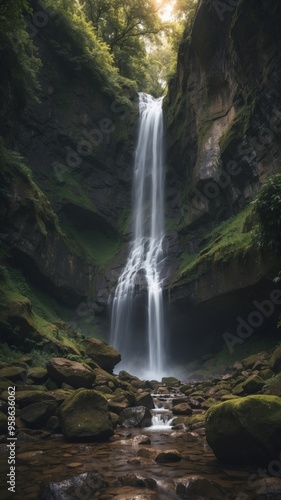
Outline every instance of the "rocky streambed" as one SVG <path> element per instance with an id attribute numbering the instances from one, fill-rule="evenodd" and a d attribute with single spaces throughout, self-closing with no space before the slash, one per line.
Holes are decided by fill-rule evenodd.
<path id="1" fill-rule="evenodd" d="M 142 381 L 124 371 L 115 376 L 110 371 L 115 362 L 99 357 L 100 366 L 94 359 L 87 364 L 63 358 L 51 358 L 45 368 L 33 367 L 32 362 L 27 356 L 11 364 L 2 361 L 0 371 L 1 382 L 0 445 L 1 499 L 16 498 L 51 500 L 91 499 L 112 500 L 137 500 L 185 498 L 190 499 L 237 499 L 281 499 L 281 376 L 281 347 L 277 346 L 270 352 L 261 352 L 236 363 L 220 376 L 198 381 L 195 377 L 184 383 L 171 377 L 156 381 Z M 7 481 L 9 451 L 7 445 L 7 418 L 9 398 L 8 386 L 16 386 L 16 493 L 8 492 Z M 91 346 L 95 352 L 93 340 Z"/>

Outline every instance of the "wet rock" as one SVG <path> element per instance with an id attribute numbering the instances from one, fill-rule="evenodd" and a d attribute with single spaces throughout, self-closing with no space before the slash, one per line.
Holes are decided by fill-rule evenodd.
<path id="1" fill-rule="evenodd" d="M 109 414 L 107 401 L 104 397 L 93 390 L 81 389 L 74 392 L 61 406 L 59 410 L 59 422 L 63 433 L 67 438 L 74 439 L 83 439 L 96 440 L 107 439 L 113 435 L 113 424 Z"/>
<path id="2" fill-rule="evenodd" d="M 259 395 L 255 395 L 224 402 L 216 405 L 209 409 L 206 414 L 206 435 L 207 441 L 218 459 L 222 461 L 242 464 L 267 464 L 274 458 L 279 455 L 281 447 L 281 399 L 275 396 Z"/>
<path id="3" fill-rule="evenodd" d="M 119 418 L 119 424 L 125 427 L 147 427 L 151 426 L 152 422 L 152 416 L 150 412 L 146 407 L 142 406 L 132 407 L 127 408 L 120 413 Z"/>
<path id="4" fill-rule="evenodd" d="M 137 435 L 139 436 L 135 436 L 132 440 L 132 444 L 134 445 L 137 445 L 150 444 L 151 442 L 150 438 L 146 435 Z"/>
<path id="5" fill-rule="evenodd" d="M 54 416 L 57 411 L 58 407 L 57 403 L 53 401 L 44 401 L 35 403 L 25 407 L 21 411 L 20 416 L 27 426 L 33 428 L 44 427 L 50 417 Z"/>
<path id="6" fill-rule="evenodd" d="M 156 489 L 157 486 L 157 482 L 152 478 L 148 476 L 141 474 L 126 474 L 117 478 L 122 485 L 126 486 L 139 487 L 140 487 L 152 489 Z"/>
<path id="7" fill-rule="evenodd" d="M 139 406 L 144 406 L 149 409 L 154 409 L 155 407 L 151 394 L 147 392 L 143 392 L 141 393 L 136 395 L 136 405 Z"/>
<path id="8" fill-rule="evenodd" d="M 144 491 L 144 490 L 140 488 L 136 488 L 128 486 L 123 486 L 123 487 L 115 489 L 114 490 L 114 500 L 159 500 L 159 497 L 157 493 L 153 491 L 149 490 L 150 491 Z"/>
<path id="9" fill-rule="evenodd" d="M 112 372 L 116 364 L 118 364 L 121 360 L 121 356 L 119 352 L 114 348 L 103 341 L 98 339 L 85 339 L 83 343 L 88 356 L 93 360 L 103 369 L 107 371 Z"/>
<path id="10" fill-rule="evenodd" d="M 175 405 L 172 410 L 173 414 L 176 415 L 192 415 L 192 410 L 188 403 L 182 403 Z"/>
<path id="11" fill-rule="evenodd" d="M 38 497 L 39 500 L 81 500 L 81 498 L 91 498 L 99 491 L 106 486 L 106 484 L 100 475 L 92 473 L 83 473 L 60 482 L 55 482 L 48 480 L 44 480 L 41 485 L 40 491 Z"/>
<path id="12" fill-rule="evenodd" d="M 205 478 L 195 475 L 191 475 L 193 476 L 188 476 L 176 481 L 176 492 L 181 498 L 185 498 L 205 500 L 212 500 L 219 499 L 224 500 L 226 495 L 223 495 L 218 486 L 217 486 L 211 481 Z"/>
<path id="13" fill-rule="evenodd" d="M 52 358 L 47 364 L 47 369 L 49 376 L 55 380 L 55 381 L 63 383 L 64 382 L 76 388 L 91 388 L 95 381 L 96 376 L 92 369 L 83 364 L 79 362 L 73 361 L 63 358 Z"/>
<path id="14" fill-rule="evenodd" d="M 163 450 L 165 451 L 160 450 L 162 451 L 157 451 L 157 452 L 154 459 L 157 462 L 165 463 L 168 462 L 177 462 L 181 460 L 181 456 L 179 452 L 176 450 Z"/>

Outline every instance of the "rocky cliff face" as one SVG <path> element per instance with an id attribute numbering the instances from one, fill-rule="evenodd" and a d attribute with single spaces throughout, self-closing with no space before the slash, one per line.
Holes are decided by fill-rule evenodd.
<path id="1" fill-rule="evenodd" d="M 52 323 L 61 317 L 89 334 L 98 333 L 96 314 L 105 317 L 108 297 L 124 259 L 130 224 L 132 168 L 137 116 L 136 94 L 130 87 L 123 87 L 121 94 L 110 89 L 85 66 L 77 48 L 77 54 L 63 53 L 62 40 L 67 42 L 67 31 L 56 15 L 49 11 L 45 14 L 47 20 L 42 26 L 31 31 L 42 65 L 39 72 L 40 90 L 34 99 L 25 99 L 19 91 L 20 86 L 11 69 L 12 48 L 3 45 L 0 56 L 3 66 L 1 83 L 3 105 L 0 113 L 1 131 L 6 143 L 1 144 L 1 209 L 1 239 L 5 249 L 1 263 L 10 273 L 3 273 L 3 285 L 9 283 L 10 295 L 4 291 L 2 303 L 6 306 L 1 315 L 1 323 L 6 332 L 5 337 L 17 337 L 15 344 L 23 344 L 17 338 L 22 334 L 27 335 L 27 322 L 22 318 L 26 311 L 25 307 L 11 311 L 16 302 L 12 296 L 12 290 L 18 286 L 17 279 L 13 280 L 13 273 L 21 270 L 22 294 L 32 301 L 26 302 L 29 329 L 35 331 L 34 314 L 38 314 Z M 42 12 L 42 2 L 32 1 L 33 12 Z M 40 298 L 38 309 L 32 297 L 38 293 Z M 22 161 L 12 152 L 13 148 L 23 156 Z M 42 313 L 48 303 L 49 313 Z M 32 178 L 27 169 L 26 165 L 32 170 Z M 55 311 L 53 319 L 50 310 Z"/>
<path id="2" fill-rule="evenodd" d="M 246 317 L 254 310 L 253 299 L 266 299 L 273 285 L 271 280 L 279 269 L 279 261 L 260 252 L 254 241 L 254 226 L 248 206 L 266 179 L 280 170 L 280 135 L 281 123 L 280 100 L 280 36 L 279 27 L 281 12 L 279 2 L 231 1 L 201 0 L 198 7 L 191 33 L 186 32 L 179 49 L 177 73 L 170 85 L 165 104 L 168 148 L 167 155 L 167 200 L 169 221 L 177 253 L 181 250 L 181 263 L 178 268 L 172 267 L 169 280 L 172 323 L 174 331 L 173 344 L 182 349 L 182 339 L 191 338 L 185 342 L 188 351 L 194 343 L 202 344 L 202 336 L 212 335 L 213 341 L 222 342 L 222 333 L 229 327 L 233 332 L 237 326 L 236 317 L 242 314 Z M 272 316 L 266 326 L 267 330 L 273 327 L 276 316 Z"/>
<path id="3" fill-rule="evenodd" d="M 281 103 L 280 26 L 281 9 L 278 1 L 254 0 L 230 1 L 202 0 L 199 4 L 191 32 L 186 31 L 179 49 L 177 74 L 170 84 L 164 107 L 166 123 L 167 155 L 166 193 L 168 258 L 167 263 L 167 323 L 169 327 L 171 357 L 184 361 L 195 354 L 203 354 L 224 344 L 222 335 L 227 331 L 236 336 L 240 316 L 246 321 L 256 307 L 255 303 L 268 299 L 274 287 L 272 280 L 279 270 L 279 259 L 257 247 L 255 241 L 255 218 L 249 205 L 266 179 L 280 170 Z M 88 334 L 96 334 L 98 326 L 104 335 L 108 329 L 107 300 L 125 262 L 129 238 L 133 153 L 135 145 L 137 116 L 136 96 L 130 88 L 123 88 L 122 95 L 110 91 L 82 64 L 78 54 L 65 55 L 60 44 L 66 34 L 51 14 L 47 24 L 36 31 L 35 41 L 43 63 L 39 73 L 41 88 L 39 101 L 25 100 L 18 91 L 19 82 L 13 79 L 10 54 L 3 48 L 0 54 L 4 69 L 0 82 L 2 90 L 1 132 L 7 143 L 1 154 L 2 161 L 1 236 L 4 250 L 1 255 L 3 290 L 0 294 L 2 309 L 0 319 L 5 336 L 17 344 L 24 344 L 24 338 L 31 332 L 36 342 L 44 335 L 62 350 L 66 345 L 65 337 L 74 334 L 61 319 Z M 275 303 L 272 312 L 255 331 L 274 331 L 280 310 Z M 32 172 L 33 180 L 20 160 L 7 150 L 7 146 L 20 152 Z M 33 7 L 37 10 L 39 4 L 34 0 Z"/>

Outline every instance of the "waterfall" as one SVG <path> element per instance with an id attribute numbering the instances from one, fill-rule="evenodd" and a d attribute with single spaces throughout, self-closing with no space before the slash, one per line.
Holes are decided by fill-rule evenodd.
<path id="1" fill-rule="evenodd" d="M 162 98 L 155 99 L 148 94 L 139 93 L 139 106 L 140 118 L 138 140 L 135 155 L 133 190 L 134 216 L 134 231 L 129 254 L 126 264 L 119 278 L 112 305 L 111 330 L 111 343 L 121 352 L 122 360 L 120 369 L 124 369 L 148 378 L 155 378 L 163 376 L 163 368 L 165 364 L 164 347 L 164 327 L 163 312 L 162 279 L 164 224 L 164 175 L 163 152 L 163 123 Z M 144 290 L 146 302 L 144 306 Z"/>

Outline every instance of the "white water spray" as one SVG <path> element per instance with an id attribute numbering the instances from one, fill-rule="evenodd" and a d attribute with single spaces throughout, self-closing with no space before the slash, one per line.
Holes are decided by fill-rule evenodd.
<path id="1" fill-rule="evenodd" d="M 162 275 L 164 227 L 164 176 L 163 153 L 163 125 L 162 98 L 156 99 L 147 94 L 139 93 L 139 101 L 140 121 L 138 139 L 135 157 L 133 193 L 134 207 L 134 235 L 126 265 L 120 276 L 113 300 L 112 309 L 111 343 L 121 352 L 122 361 L 117 369 L 124 369 L 148 378 L 158 378 L 164 375 L 163 368 L 165 364 L 164 353 L 164 329 L 162 291 Z M 137 312 L 137 306 L 143 299 L 143 290 L 147 290 L 146 316 Z M 141 333 L 139 327 L 140 323 L 142 327 Z"/>

